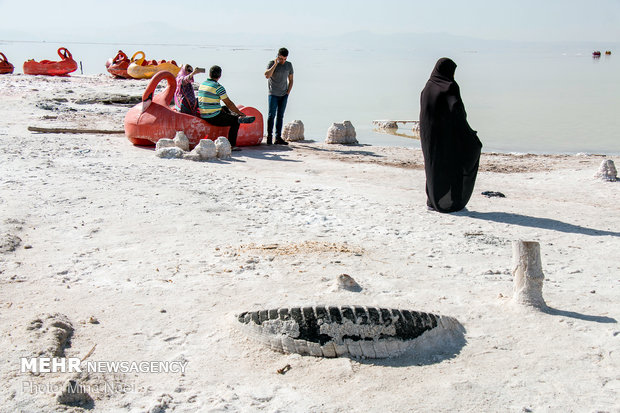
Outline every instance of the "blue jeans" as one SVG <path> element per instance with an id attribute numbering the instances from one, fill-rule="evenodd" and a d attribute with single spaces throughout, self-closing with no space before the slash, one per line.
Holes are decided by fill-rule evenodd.
<path id="1" fill-rule="evenodd" d="M 286 108 L 288 98 L 288 94 L 283 96 L 268 95 L 269 110 L 267 126 L 267 130 L 268 138 L 272 137 L 272 132 L 274 124 L 274 120 L 275 118 L 276 130 L 275 135 L 276 139 L 281 138 L 281 134 L 283 125 L 283 120 L 284 112 Z"/>

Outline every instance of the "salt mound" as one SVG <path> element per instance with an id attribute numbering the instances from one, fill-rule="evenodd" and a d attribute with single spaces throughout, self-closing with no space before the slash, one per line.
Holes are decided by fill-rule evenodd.
<path id="1" fill-rule="evenodd" d="M 194 149 L 190 153 L 185 155 L 185 158 L 196 161 L 209 160 L 215 159 L 217 155 L 217 151 L 215 143 L 209 139 L 201 139 Z"/>
<path id="2" fill-rule="evenodd" d="M 356 133 L 355 129 L 349 120 L 342 123 L 333 123 L 328 130 L 326 139 L 325 143 L 330 144 L 357 144 Z"/>
<path id="3" fill-rule="evenodd" d="M 170 147 L 174 147 L 176 146 L 174 140 L 172 139 L 167 139 L 163 138 L 165 139 L 159 139 L 156 144 L 156 151 L 161 149 Z"/>
<path id="4" fill-rule="evenodd" d="M 23 241 L 18 236 L 11 234 L 0 234 L 0 253 L 14 252 L 21 243 Z"/>
<path id="5" fill-rule="evenodd" d="M 343 124 L 345 127 L 345 136 L 346 142 L 344 143 L 351 144 L 357 144 L 358 142 L 356 138 L 356 132 L 354 127 L 350 121 L 344 121 Z"/>
<path id="6" fill-rule="evenodd" d="M 160 139 L 156 145 L 156 156 L 167 159 L 180 158 L 196 161 L 208 160 L 216 158 L 227 159 L 231 158 L 232 147 L 226 137 L 220 137 L 214 142 L 209 139 L 201 139 L 194 149 L 188 153 L 189 147 L 189 141 L 183 132 L 178 132 L 174 140 L 168 139 Z"/>
<path id="7" fill-rule="evenodd" d="M 174 140 L 175 147 L 176 146 L 184 151 L 189 151 L 189 140 L 183 131 L 177 131 Z"/>
<path id="8" fill-rule="evenodd" d="M 56 401 L 60 404 L 71 406 L 80 406 L 89 409 L 91 408 L 94 402 L 91 396 L 86 392 L 86 387 L 76 380 L 68 380 L 65 384 L 61 393 L 57 396 Z"/>
<path id="9" fill-rule="evenodd" d="M 64 351 L 69 345 L 74 329 L 68 317 L 62 314 L 56 313 L 43 315 L 31 322 L 27 329 L 36 333 L 36 341 L 34 341 L 42 347 L 34 352 L 39 356 L 56 357 L 65 357 Z"/>
<path id="10" fill-rule="evenodd" d="M 222 136 L 215 141 L 216 153 L 218 158 L 223 159 L 227 159 L 231 158 L 231 146 L 227 138 Z"/>
<path id="11" fill-rule="evenodd" d="M 524 241 L 520 240 L 512 242 L 513 258 L 513 271 L 512 269 L 514 292 L 513 301 L 517 303 L 541 309 L 547 308 L 542 293 L 544 278 L 542 267 L 540 252 L 540 243 L 532 241 Z"/>
<path id="12" fill-rule="evenodd" d="M 609 181 L 612 182 L 617 181 L 617 171 L 614 162 L 610 159 L 602 161 L 598 171 L 595 175 L 595 177 L 605 181 Z"/>
<path id="13" fill-rule="evenodd" d="M 161 158 L 169 159 L 176 158 L 183 158 L 185 153 L 182 149 L 175 146 L 171 147 L 164 147 L 160 149 L 156 150 L 155 155 Z"/>
<path id="14" fill-rule="evenodd" d="M 327 132 L 327 137 L 325 142 L 329 144 L 344 143 L 346 139 L 346 130 L 343 124 L 339 123 L 333 123 L 330 127 Z"/>
<path id="15" fill-rule="evenodd" d="M 283 129 L 282 134 L 283 139 L 290 142 L 299 141 L 304 141 L 304 126 L 302 120 L 294 120 L 294 121 L 286 124 Z"/>
<path id="16" fill-rule="evenodd" d="M 372 122 L 374 126 L 378 129 L 382 129 L 389 130 L 398 129 L 398 124 L 394 121 L 389 121 L 385 120 L 387 121 L 374 121 Z"/>
<path id="17" fill-rule="evenodd" d="M 362 288 L 350 275 L 346 274 L 340 274 L 337 279 L 337 288 L 343 290 L 354 292 L 361 292 Z"/>

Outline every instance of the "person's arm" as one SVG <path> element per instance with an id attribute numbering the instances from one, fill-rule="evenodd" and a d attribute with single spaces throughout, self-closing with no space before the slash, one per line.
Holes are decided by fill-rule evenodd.
<path id="1" fill-rule="evenodd" d="M 245 116 L 245 114 L 239 110 L 235 104 L 228 98 L 227 98 L 222 99 L 222 100 L 226 106 L 230 109 L 230 111 L 240 116 Z"/>
<path id="2" fill-rule="evenodd" d="M 291 91 L 293 86 L 293 75 L 292 73 L 288 75 L 288 86 L 287 95 L 290 94 Z"/>
<path id="3" fill-rule="evenodd" d="M 279 62 L 277 57 L 273 62 L 274 62 L 272 66 L 266 70 L 264 74 L 267 79 L 271 78 Z"/>
<path id="4" fill-rule="evenodd" d="M 191 76 L 193 78 L 194 75 L 202 73 L 205 73 L 205 69 L 203 68 L 196 67 L 189 76 Z"/>

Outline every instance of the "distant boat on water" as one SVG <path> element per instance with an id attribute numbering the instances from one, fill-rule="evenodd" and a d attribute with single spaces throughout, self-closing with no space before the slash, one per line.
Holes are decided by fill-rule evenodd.
<path id="1" fill-rule="evenodd" d="M 595 50 L 592 54 L 593 57 L 599 57 L 601 56 L 601 52 L 597 50 L 596 52 Z"/>
<path id="2" fill-rule="evenodd" d="M 608 51 L 605 51 L 605 55 L 611 55 L 611 51 L 610 50 L 606 50 Z"/>

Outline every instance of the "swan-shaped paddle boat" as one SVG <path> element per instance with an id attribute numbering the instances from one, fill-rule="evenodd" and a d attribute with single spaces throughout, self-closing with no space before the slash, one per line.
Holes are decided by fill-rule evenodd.
<path id="1" fill-rule="evenodd" d="M 130 64 L 134 61 L 137 53 L 133 55 L 131 61 L 127 56 L 122 50 L 119 50 L 116 56 L 107 60 L 106 67 L 109 73 L 116 77 L 121 78 L 125 78 L 132 79 L 132 77 L 128 74 L 127 69 Z"/>
<path id="2" fill-rule="evenodd" d="M 178 112 L 170 107 L 176 88 L 176 77 L 168 71 L 157 72 L 150 81 L 142 97 L 142 102 L 133 107 L 127 112 L 124 122 L 125 133 L 127 137 L 134 145 L 145 146 L 153 146 L 161 138 L 174 139 L 177 131 L 183 131 L 188 138 L 191 147 L 197 145 L 201 139 L 208 139 L 215 140 L 221 136 L 228 137 L 229 127 L 214 126 L 198 117 Z M 237 106 L 247 116 L 255 116 L 255 121 L 250 124 L 240 124 L 236 146 L 249 146 L 261 144 L 263 136 L 263 118 L 261 113 L 253 107 Z M 154 95 L 157 86 L 164 78 L 167 82 L 167 86 L 164 91 Z"/>
<path id="3" fill-rule="evenodd" d="M 0 74 L 9 74 L 13 73 L 14 69 L 14 66 L 9 62 L 8 61 L 5 55 L 1 52 L 0 53 Z"/>
<path id="4" fill-rule="evenodd" d="M 158 61 L 154 60 L 145 60 L 145 54 L 141 51 L 137 51 L 134 55 L 132 63 L 129 64 L 127 71 L 130 76 L 137 79 L 148 79 L 153 77 L 157 73 L 163 71 L 167 71 L 176 76 L 180 70 L 180 68 L 174 60 L 169 61 L 162 60 Z"/>
<path id="5" fill-rule="evenodd" d="M 72 72 L 76 71 L 78 66 L 76 61 L 74 61 L 71 54 L 66 48 L 62 47 L 57 50 L 57 52 L 61 59 L 60 61 L 55 61 L 43 60 L 39 62 L 31 59 L 23 63 L 23 70 L 24 74 L 35 75 L 65 76 Z"/>

